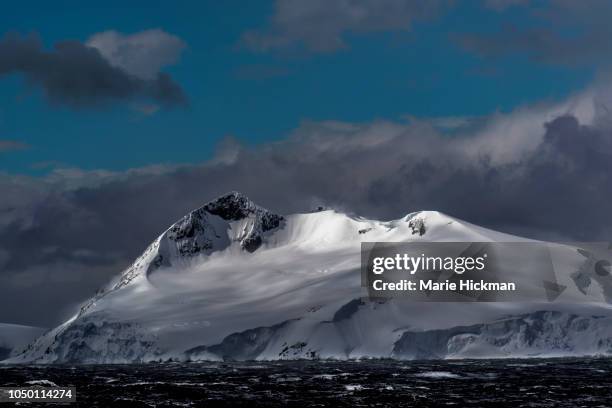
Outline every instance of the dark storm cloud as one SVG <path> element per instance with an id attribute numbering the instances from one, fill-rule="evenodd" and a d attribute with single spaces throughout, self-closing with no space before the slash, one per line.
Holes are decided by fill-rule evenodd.
<path id="1" fill-rule="evenodd" d="M 149 100 L 169 106 L 186 104 L 187 99 L 181 87 L 167 74 L 160 72 L 153 78 L 144 78 L 136 76 L 117 66 L 113 65 L 103 57 L 99 50 L 77 41 L 66 41 L 55 44 L 53 50 L 45 50 L 40 40 L 34 36 L 24 37 L 14 34 L 9 34 L 0 39 L 0 77 L 12 74 L 18 74 L 24 77 L 28 85 L 41 88 L 50 102 L 69 106 L 74 108 L 95 107 L 119 101 L 138 100 Z"/>
<path id="2" fill-rule="evenodd" d="M 581 126 L 573 116 L 564 116 L 556 119 L 546 125 L 546 133 L 541 144 L 536 150 L 520 161 L 499 166 L 494 166 L 485 162 L 471 166 L 457 165 L 451 161 L 437 160 L 434 156 L 400 168 L 394 178 L 386 178 L 372 184 L 370 192 L 371 202 L 382 205 L 389 200 L 398 212 L 402 206 L 401 200 L 390 201 L 393 196 L 408 197 L 414 208 L 434 208 L 478 224 L 534 237 L 561 238 L 589 241 L 610 239 L 612 216 L 609 210 L 609 203 L 612 198 L 612 135 L 609 130 L 597 130 L 587 126 Z"/>
<path id="3" fill-rule="evenodd" d="M 315 0 L 308 1 L 294 0 L 276 0 L 274 10 L 269 26 L 264 29 L 248 31 L 243 36 L 243 43 L 252 50 L 267 51 L 301 46 L 309 51 L 319 53 L 330 52 L 346 47 L 345 38 L 346 34 L 359 34 L 375 32 L 409 31 L 414 20 L 425 19 L 437 14 L 450 2 L 445 0 Z"/>
<path id="4" fill-rule="evenodd" d="M 254 149 L 245 147 L 233 139 L 225 140 L 213 161 L 194 166 L 144 168 L 121 173 L 56 170 L 44 179 L 0 175 L 0 297 L 0 321 L 52 325 L 137 257 L 158 234 L 188 211 L 229 190 L 242 191 L 263 206 L 283 214 L 306 211 L 325 204 L 351 213 L 381 219 L 393 219 L 421 209 L 437 210 L 485 226 L 534 237 L 585 240 L 610 239 L 612 218 L 608 205 L 612 199 L 612 133 L 604 117 L 582 125 L 573 115 L 561 115 L 546 122 L 544 114 L 520 111 L 507 117 L 494 117 L 480 120 L 451 121 L 457 125 L 452 137 L 438 131 L 434 121 L 351 123 L 333 122 L 305 123 L 285 141 Z M 529 148 L 524 150 L 524 134 L 537 129 Z M 519 130 L 511 134 L 499 130 L 508 128 Z M 519 124 L 527 119 L 529 126 Z"/>
<path id="5" fill-rule="evenodd" d="M 595 64 L 604 64 L 607 69 L 612 61 L 612 42 L 608 40 L 612 35 L 612 25 L 608 24 L 612 16 L 612 2 L 605 0 L 576 1 L 572 0 L 551 0 L 545 3 L 530 1 L 497 0 L 485 2 L 487 6 L 498 11 L 502 11 L 511 6 L 531 5 L 526 9 L 535 23 L 518 26 L 506 25 L 494 33 L 464 34 L 456 37 L 459 43 L 466 49 L 484 57 L 494 57 L 517 54 L 524 54 L 538 62 L 568 66 L 591 66 Z"/>

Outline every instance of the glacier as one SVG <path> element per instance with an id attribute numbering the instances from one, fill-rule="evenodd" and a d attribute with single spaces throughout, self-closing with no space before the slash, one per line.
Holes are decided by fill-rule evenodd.
<path id="1" fill-rule="evenodd" d="M 362 297 L 359 244 L 364 241 L 522 242 L 530 240 L 477 226 L 435 211 L 412 212 L 396 220 L 384 221 L 366 219 L 331 210 L 281 216 L 261 207 L 240 193 L 230 192 L 185 215 L 153 241 L 138 259 L 79 309 L 73 317 L 18 350 L 13 350 L 6 363 L 125 363 L 159 361 L 387 358 L 406 359 L 490 358 L 601 355 L 612 355 L 612 312 L 609 286 L 579 274 L 587 259 L 575 248 L 559 245 L 555 250 L 563 265 L 557 265 L 559 284 L 568 287 L 555 302 L 475 303 L 418 303 L 399 298 L 369 301 Z"/>

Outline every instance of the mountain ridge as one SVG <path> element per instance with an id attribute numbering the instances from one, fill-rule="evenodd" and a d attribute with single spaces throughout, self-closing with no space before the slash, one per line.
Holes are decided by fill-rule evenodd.
<path id="1" fill-rule="evenodd" d="M 396 299 L 379 302 L 364 301 L 360 280 L 360 244 L 364 241 L 463 241 L 523 242 L 529 240 L 480 227 L 434 211 L 413 212 L 396 220 L 380 221 L 351 216 L 331 210 L 281 216 L 260 207 L 240 193 L 230 192 L 187 214 L 164 231 L 131 266 L 121 273 L 107 288 L 87 302 L 75 316 L 39 338 L 7 361 L 49 363 L 123 363 L 166 360 L 275 359 L 312 358 L 415 358 L 416 354 L 397 351 L 409 349 L 408 339 L 424 338 L 412 333 L 436 333 L 448 353 L 432 349 L 430 355 L 451 358 L 477 355 L 474 350 L 487 350 L 487 356 L 508 356 L 502 347 L 494 348 L 501 338 L 488 334 L 501 318 L 510 316 L 515 323 L 500 337 L 517 339 L 511 356 L 547 355 L 561 339 L 552 330 L 555 321 L 588 321 L 577 326 L 567 325 L 573 336 L 565 353 L 611 353 L 609 344 L 603 340 L 611 335 L 598 319 L 612 314 L 609 303 L 574 305 L 584 289 L 572 280 L 570 266 L 560 283 L 569 287 L 562 295 L 564 302 L 547 304 L 453 303 L 411 303 Z M 534 319 L 547 320 L 536 347 L 521 340 L 520 332 L 527 329 Z M 569 265 L 579 264 L 584 259 L 574 248 L 558 247 Z M 456 327 L 479 327 L 468 333 L 458 333 Z M 600 346 L 588 339 L 601 339 Z M 599 301 L 597 292 L 592 294 L 594 301 Z"/>

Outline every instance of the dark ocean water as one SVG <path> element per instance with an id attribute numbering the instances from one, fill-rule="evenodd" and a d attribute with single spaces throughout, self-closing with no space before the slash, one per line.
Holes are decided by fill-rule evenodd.
<path id="1" fill-rule="evenodd" d="M 612 359 L 535 359 L 523 360 L 419 361 L 415 362 L 382 361 L 340 362 L 293 362 L 209 363 L 75 366 L 0 366 L 0 386 L 23 386 L 30 380 L 48 380 L 60 386 L 77 386 L 77 403 L 70 406 L 91 407 L 149 407 L 182 406 L 206 407 L 297 406 L 351 406 L 404 406 L 417 407 L 440 406 L 473 407 L 612 407 Z"/>

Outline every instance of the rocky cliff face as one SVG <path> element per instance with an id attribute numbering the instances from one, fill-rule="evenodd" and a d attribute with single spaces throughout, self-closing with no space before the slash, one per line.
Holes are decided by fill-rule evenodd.
<path id="1" fill-rule="evenodd" d="M 404 359 L 487 358 L 509 357 L 588 355 L 612 355 L 612 316 L 587 316 L 555 311 L 538 311 L 532 313 L 509 317 L 485 323 L 468 326 L 460 326 L 442 330 L 433 330 L 417 332 L 407 330 L 395 344 L 392 357 Z"/>
<path id="2" fill-rule="evenodd" d="M 284 218 L 258 206 L 241 193 L 232 192 L 219 198 L 188 214 L 168 229 L 162 239 L 166 239 L 174 243 L 180 256 L 191 256 L 206 251 L 210 252 L 216 248 L 215 244 L 224 240 L 222 228 L 210 218 L 214 216 L 228 222 L 238 222 L 243 221 L 242 230 L 235 238 L 239 241 L 241 247 L 249 252 L 253 252 L 261 245 L 263 234 L 280 226 Z"/>

